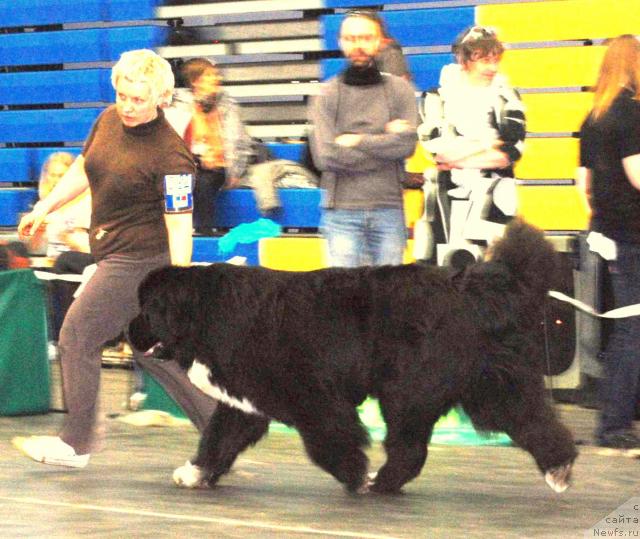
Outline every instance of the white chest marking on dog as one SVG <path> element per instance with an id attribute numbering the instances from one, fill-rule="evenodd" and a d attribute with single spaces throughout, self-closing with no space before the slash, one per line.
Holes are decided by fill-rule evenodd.
<path id="1" fill-rule="evenodd" d="M 225 389 L 211 383 L 209 377 L 210 371 L 208 367 L 196 360 L 192 365 L 188 372 L 188 377 L 191 382 L 202 391 L 213 398 L 228 405 L 229 406 L 240 410 L 248 414 L 263 415 L 249 400 L 245 398 L 239 400 L 229 395 Z"/>

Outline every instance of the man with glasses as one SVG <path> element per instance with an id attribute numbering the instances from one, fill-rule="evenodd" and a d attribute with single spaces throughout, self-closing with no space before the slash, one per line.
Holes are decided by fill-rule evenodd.
<path id="1" fill-rule="evenodd" d="M 365 10 L 348 12 L 340 28 L 340 47 L 348 62 L 346 70 L 322 85 L 321 93 L 311 101 L 309 113 L 313 129 L 310 139 L 314 163 L 322 171 L 321 186 L 324 190 L 322 231 L 327 240 L 331 265 L 346 267 L 365 265 L 401 264 L 406 240 L 406 230 L 403 207 L 402 182 L 404 175 L 404 160 L 415 151 L 417 108 L 413 86 L 402 78 L 379 72 L 374 59 L 381 45 L 382 33 L 378 18 Z"/>

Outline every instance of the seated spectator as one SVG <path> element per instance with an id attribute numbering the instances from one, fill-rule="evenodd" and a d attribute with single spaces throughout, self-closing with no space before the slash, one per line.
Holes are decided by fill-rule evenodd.
<path id="1" fill-rule="evenodd" d="M 189 89 L 176 91 L 173 101 L 173 105 L 165 110 L 167 119 L 188 144 L 198 164 L 198 172 L 194 194 L 194 221 L 197 234 L 210 235 L 214 224 L 214 200 L 221 187 L 248 187 L 254 190 L 258 209 L 263 215 L 271 217 L 276 215 L 281 206 L 277 191 L 278 187 L 317 187 L 317 177 L 302 165 L 292 161 L 273 158 L 265 145 L 249 136 L 241 119 L 238 104 L 220 88 L 221 77 L 215 64 L 205 59 L 196 58 L 188 61 L 182 66 L 182 74 Z"/>
<path id="2" fill-rule="evenodd" d="M 504 225 L 517 209 L 513 165 L 521 156 L 525 134 L 524 107 L 517 92 L 510 87 L 506 79 L 498 70 L 504 48 L 494 31 L 487 28 L 475 26 L 464 31 L 451 46 L 458 62 L 443 67 L 440 78 L 440 88 L 426 93 L 423 108 L 423 122 L 419 129 L 419 136 L 425 150 L 432 154 L 437 165 L 437 177 L 433 178 L 442 228 L 440 239 L 451 245 L 473 242 L 482 245 L 502 233 Z"/>
<path id="3" fill-rule="evenodd" d="M 215 64 L 203 58 L 195 58 L 185 62 L 182 68 L 182 75 L 189 88 L 187 92 L 177 92 L 174 98 L 174 104 L 165 111 L 167 120 L 184 139 L 195 158 L 198 167 L 193 198 L 193 216 L 197 234 L 211 235 L 214 224 L 214 200 L 223 184 L 229 187 L 237 185 L 239 178 L 245 174 L 251 153 L 251 139 L 247 133 L 241 120 L 236 102 L 221 89 L 221 77 Z"/>
<path id="4" fill-rule="evenodd" d="M 78 258 L 88 262 L 78 268 L 73 264 L 71 269 L 76 268 L 72 273 L 81 273 L 85 266 L 93 261 L 89 254 L 89 237 L 88 232 L 90 224 L 91 208 L 91 197 L 88 189 L 72 200 L 48 215 L 43 228 L 39 232 L 30 245 L 31 250 L 36 250 L 46 245 L 46 255 L 56 261 L 63 252 L 70 252 L 81 253 Z M 44 199 L 63 176 L 74 161 L 74 156 L 67 152 L 55 152 L 50 155 L 45 162 L 41 171 L 38 190 L 40 200 Z"/>

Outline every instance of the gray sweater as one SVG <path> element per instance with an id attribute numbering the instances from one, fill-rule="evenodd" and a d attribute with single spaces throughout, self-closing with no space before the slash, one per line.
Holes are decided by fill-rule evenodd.
<path id="1" fill-rule="evenodd" d="M 323 84 L 319 95 L 312 99 L 309 109 L 309 118 L 313 128 L 310 139 L 314 163 L 322 173 L 320 186 L 326 191 L 323 206 L 329 208 L 348 209 L 401 208 L 403 204 L 401 181 L 404 177 L 404 159 L 412 155 L 415 149 L 417 140 L 415 131 L 418 114 L 413 86 L 402 78 L 392 75 L 383 74 L 383 81 L 378 84 L 360 86 L 346 85 L 338 75 Z M 362 140 L 356 147 L 345 147 L 335 143 L 336 137 L 344 133 L 363 134 Z M 396 119 L 406 120 L 411 127 L 410 131 L 399 134 L 385 133 L 385 124 Z"/>

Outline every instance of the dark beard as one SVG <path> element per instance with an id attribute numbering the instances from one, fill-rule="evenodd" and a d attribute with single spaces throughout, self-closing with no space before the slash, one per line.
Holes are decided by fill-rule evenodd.
<path id="1" fill-rule="evenodd" d="M 348 85 L 359 86 L 366 86 L 382 83 L 382 76 L 374 60 L 372 62 L 365 66 L 356 66 L 352 64 L 343 72 L 342 77 L 343 82 Z"/>

